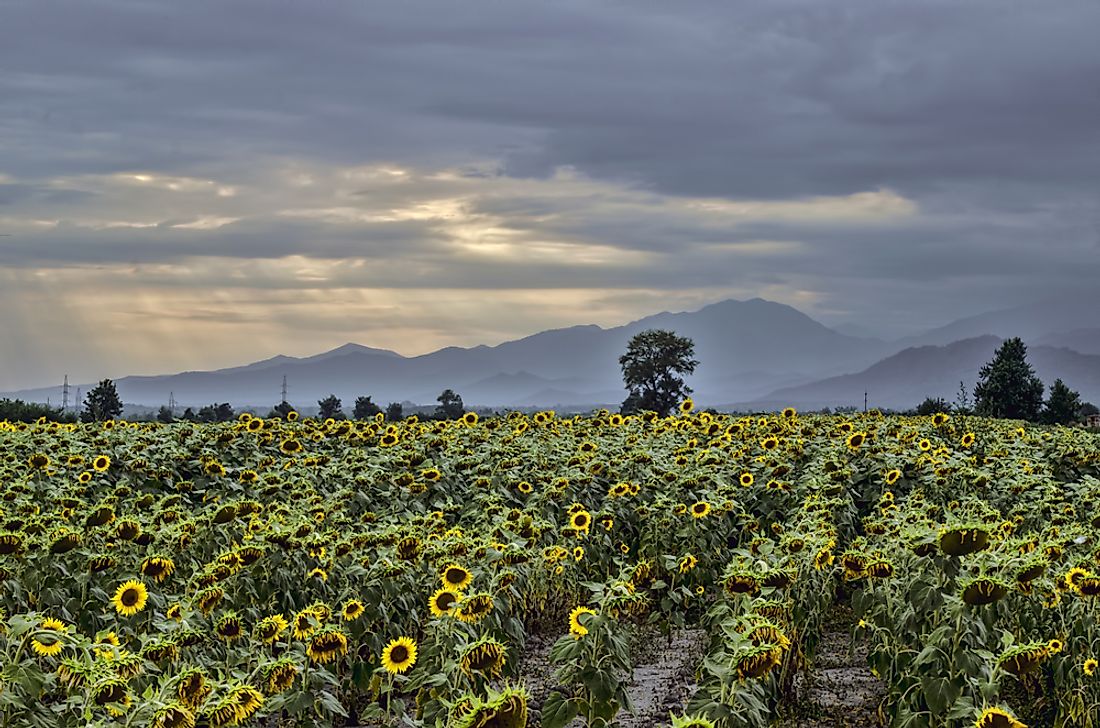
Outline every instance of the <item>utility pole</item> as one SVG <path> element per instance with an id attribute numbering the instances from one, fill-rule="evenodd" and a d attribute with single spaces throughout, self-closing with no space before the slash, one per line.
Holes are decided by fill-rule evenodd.
<path id="1" fill-rule="evenodd" d="M 174 411 L 176 404 L 174 398 L 174 392 L 170 392 L 169 400 L 168 402 L 168 406 L 170 413 L 174 415 Z"/>
<path id="2" fill-rule="evenodd" d="M 67 373 L 64 378 L 64 382 L 62 391 L 63 397 L 63 401 L 61 410 L 63 414 L 65 412 L 68 410 L 69 394 L 69 386 Z"/>
<path id="3" fill-rule="evenodd" d="M 863 410 L 865 414 L 867 412 L 868 398 L 868 394 L 865 390 L 864 397 L 864 403 Z"/>

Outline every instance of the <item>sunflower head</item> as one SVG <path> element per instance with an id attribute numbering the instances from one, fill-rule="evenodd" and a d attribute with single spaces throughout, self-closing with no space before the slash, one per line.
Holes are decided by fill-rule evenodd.
<path id="1" fill-rule="evenodd" d="M 383 667 L 392 674 L 398 674 L 406 672 L 415 664 L 417 657 L 417 644 L 411 637 L 403 636 L 390 641 L 383 649 L 381 659 Z"/>
<path id="2" fill-rule="evenodd" d="M 455 589 L 443 587 L 432 594 L 429 600 L 429 605 L 432 616 L 439 617 L 453 615 L 460 602 L 462 597 L 461 592 Z"/>
<path id="3" fill-rule="evenodd" d="M 1027 726 L 1015 718 L 1012 714 L 1001 708 L 993 707 L 983 711 L 975 723 L 975 728 L 1027 728 Z"/>
<path id="4" fill-rule="evenodd" d="M 444 568 L 440 573 L 441 582 L 444 588 L 460 591 L 472 582 L 472 574 L 465 568 L 455 563 L 451 563 Z"/>
<path id="5" fill-rule="evenodd" d="M 589 630 L 585 625 L 589 617 L 597 616 L 597 612 L 585 606 L 578 606 L 572 610 L 569 616 L 569 623 L 570 633 L 576 640 L 588 634 Z"/>
<path id="6" fill-rule="evenodd" d="M 133 616 L 145 608 L 148 597 L 147 589 L 143 583 L 133 580 L 129 580 L 120 585 L 112 598 L 112 602 L 117 613 L 123 616 Z"/>

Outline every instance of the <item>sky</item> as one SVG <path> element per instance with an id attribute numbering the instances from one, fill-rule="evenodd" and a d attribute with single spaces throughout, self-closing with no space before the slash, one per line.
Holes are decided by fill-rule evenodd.
<path id="1" fill-rule="evenodd" d="M 277 354 L 308 355 L 351 341 L 413 355 L 450 345 L 494 344 L 549 328 L 586 323 L 616 325 L 664 310 L 692 310 L 725 298 L 762 297 L 794 306 L 825 323 L 894 338 L 1021 301 L 1096 291 L 1100 273 L 1100 2 L 1027 3 L 1002 0 L 881 0 L 732 2 L 467 0 L 463 3 L 257 0 L 0 0 L 0 390 L 126 375 L 231 366 Z"/>

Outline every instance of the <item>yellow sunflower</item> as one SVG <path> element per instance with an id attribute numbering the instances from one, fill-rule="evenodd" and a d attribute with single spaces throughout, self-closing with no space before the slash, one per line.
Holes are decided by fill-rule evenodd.
<path id="1" fill-rule="evenodd" d="M 1011 714 L 999 708 L 988 708 L 982 712 L 975 724 L 975 728 L 1027 728 L 1027 726 L 1013 717 Z"/>
<path id="2" fill-rule="evenodd" d="M 59 620 L 52 618 L 44 618 L 39 626 L 39 630 L 31 640 L 31 646 L 35 653 L 42 656 L 54 656 L 60 653 L 64 647 L 60 636 L 67 632 L 67 626 Z"/>
<path id="3" fill-rule="evenodd" d="M 100 455 L 95 458 L 92 463 L 92 468 L 98 472 L 103 472 L 109 469 L 111 462 L 110 456 Z"/>
<path id="4" fill-rule="evenodd" d="M 365 607 L 359 600 L 351 599 L 345 603 L 342 610 L 342 614 L 345 621 L 353 621 L 359 618 L 365 611 Z"/>
<path id="5" fill-rule="evenodd" d="M 678 408 L 682 414 L 687 414 L 691 412 L 694 408 L 694 403 L 691 398 L 687 398 L 681 402 Z"/>
<path id="6" fill-rule="evenodd" d="M 381 663 L 387 671 L 393 674 L 403 673 L 410 669 L 415 663 L 417 658 L 417 645 L 411 637 L 402 636 L 391 641 L 384 648 L 381 655 Z"/>
<path id="7" fill-rule="evenodd" d="M 453 563 L 443 569 L 440 575 L 441 580 L 444 587 L 457 591 L 461 591 L 472 582 L 472 574 L 465 568 Z"/>
<path id="8" fill-rule="evenodd" d="M 430 596 L 429 603 L 430 610 L 433 616 L 440 617 L 453 614 L 462 597 L 461 593 L 457 590 L 444 587 L 439 589 Z"/>
<path id="9" fill-rule="evenodd" d="M 581 621 L 581 617 L 587 615 L 595 616 L 597 613 L 593 610 L 584 606 L 578 606 L 572 610 L 569 616 L 569 621 L 570 633 L 576 640 L 588 634 L 588 629 Z"/>
<path id="10" fill-rule="evenodd" d="M 705 501 L 699 501 L 691 506 L 691 516 L 696 519 L 701 519 L 707 516 L 711 510 L 711 505 Z"/>
<path id="11" fill-rule="evenodd" d="M 133 580 L 129 580 L 120 585 L 117 589 L 112 599 L 115 610 L 122 616 L 133 616 L 145 608 L 148 597 L 147 589 L 143 583 Z"/>

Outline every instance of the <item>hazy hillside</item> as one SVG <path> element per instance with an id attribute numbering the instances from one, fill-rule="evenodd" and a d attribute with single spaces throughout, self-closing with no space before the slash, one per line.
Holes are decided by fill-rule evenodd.
<path id="1" fill-rule="evenodd" d="M 846 406 L 862 406 L 865 391 L 870 406 L 900 409 L 912 407 L 928 396 L 954 401 L 961 381 L 972 391 L 980 367 L 991 359 L 1002 340 L 991 335 L 954 342 L 946 346 L 926 346 L 910 348 L 889 357 L 858 373 L 828 378 L 806 385 L 779 389 L 759 399 L 758 403 L 784 403 L 807 408 Z M 1027 357 L 1047 387 L 1057 378 L 1062 378 L 1070 387 L 1079 391 L 1085 400 L 1100 401 L 1100 356 L 1082 354 L 1068 349 L 1043 346 L 1030 346 Z"/>
<path id="2" fill-rule="evenodd" d="M 969 338 L 991 335 L 1007 338 L 1018 336 L 1029 342 L 1044 343 L 1043 338 L 1059 332 L 1067 332 L 1063 337 L 1076 330 L 1097 330 L 1097 313 L 1100 309 L 1100 293 L 1087 300 L 1075 298 L 1053 299 L 961 318 L 944 326 L 935 328 L 917 336 L 909 337 L 896 342 L 899 348 L 927 345 L 942 345 Z M 1057 343 L 1082 351 L 1067 340 Z M 1094 351 L 1085 352 L 1081 353 L 1098 353 Z"/>
<path id="3" fill-rule="evenodd" d="M 192 405 L 220 401 L 261 406 L 277 403 L 284 374 L 288 379 L 291 402 L 311 403 L 331 392 L 340 396 L 348 407 L 357 395 L 369 394 L 378 402 L 407 400 L 431 403 L 443 388 L 455 388 L 469 404 L 550 406 L 565 403 L 617 403 L 623 396 L 618 360 L 631 336 L 647 328 L 668 328 L 694 339 L 700 365 L 692 382 L 702 403 L 748 399 L 779 387 L 864 367 L 891 350 L 884 342 L 841 335 L 789 306 L 753 298 L 748 301 L 724 301 L 690 313 L 662 313 L 610 329 L 589 325 L 546 331 L 495 346 L 451 347 L 417 357 L 404 357 L 394 352 L 350 344 L 309 358 L 278 356 L 244 366 L 206 372 L 187 372 L 166 376 L 120 378 L 116 382 L 124 401 L 147 404 L 167 402 L 170 392 L 179 404 Z M 59 387 L 13 393 L 25 399 L 60 401 Z"/>

